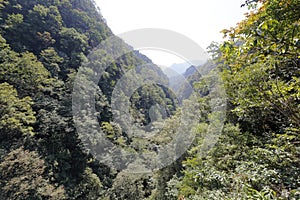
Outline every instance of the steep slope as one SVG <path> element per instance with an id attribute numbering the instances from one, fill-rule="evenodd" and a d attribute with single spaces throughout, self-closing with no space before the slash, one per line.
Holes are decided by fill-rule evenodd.
<path id="1" fill-rule="evenodd" d="M 245 2 L 251 9 L 245 19 L 229 30 L 223 30 L 226 40 L 219 45 L 213 50 L 216 65 L 225 87 L 227 96 L 227 114 L 226 123 L 217 143 L 207 152 L 202 151 L 203 137 L 209 130 L 205 112 L 211 109 L 208 104 L 201 107 L 205 117 L 198 125 L 196 144 L 189 153 L 189 157 L 184 162 L 184 174 L 177 173 L 169 183 L 165 193 L 172 200 L 179 196 L 184 199 L 300 199 L 300 193 L 300 125 L 299 93 L 300 89 L 300 54 L 299 41 L 300 32 L 299 23 L 300 15 L 299 11 L 300 7 L 298 0 L 288 0 L 278 1 L 274 0 L 254 1 L 250 0 Z M 207 100 L 204 95 L 199 101 L 203 103 Z M 206 90 L 201 83 L 196 86 Z"/>
<path id="2" fill-rule="evenodd" d="M 187 69 L 190 65 L 190 64 L 186 62 L 184 63 L 175 63 L 165 69 L 164 68 L 164 73 L 170 78 L 175 77 L 173 76 L 178 76 L 179 74 L 183 74 Z"/>
<path id="3" fill-rule="evenodd" d="M 172 90 L 177 96 L 179 100 L 181 103 L 184 99 L 188 99 L 189 97 L 192 93 L 194 89 L 194 83 L 200 80 L 201 78 L 201 68 L 213 68 L 214 65 L 210 62 L 208 62 L 204 64 L 196 67 L 197 66 L 192 66 L 188 67 L 182 75 L 177 75 L 169 78 L 169 86 Z"/>
<path id="4" fill-rule="evenodd" d="M 23 197 L 29 199 L 93 199 L 114 196 L 114 192 L 104 193 L 115 184 L 115 178 L 118 173 L 96 159 L 85 151 L 76 131 L 72 114 L 72 91 L 75 78 L 77 72 L 84 62 L 90 62 L 89 54 L 98 48 L 99 44 L 113 35 L 95 4 L 92 0 L 51 0 L 47 1 L 39 0 L 2 0 L 0 4 L 0 56 L 0 76 L 1 92 L 0 105 L 1 109 L 0 116 L 0 172 L 1 176 L 0 185 L 0 194 L 7 199 L 19 199 Z M 127 135 L 125 130 L 118 129 L 119 125 L 113 121 L 111 106 L 112 91 L 120 78 L 128 71 L 132 69 L 141 74 L 146 74 L 153 79 L 167 85 L 167 78 L 158 67 L 143 55 L 135 51 L 131 51 L 114 60 L 107 67 L 98 82 L 99 90 L 95 97 L 98 114 L 98 123 L 107 134 L 107 138 L 117 145 L 125 146 L 133 152 L 140 149 L 137 139 Z M 174 114 L 177 103 L 172 101 L 172 94 L 164 86 L 153 84 L 140 87 L 131 103 L 131 107 L 136 123 L 142 122 L 148 125 L 151 121 L 151 106 L 161 103 L 170 110 L 166 118 Z M 104 57 L 99 58 L 99 64 L 111 58 L 109 51 L 114 51 L 107 46 L 108 50 Z M 24 170 L 12 167 L 22 156 Z M 149 195 L 150 185 L 145 184 L 144 195 Z M 141 177 L 139 181 L 149 181 L 149 177 Z M 148 91 L 152 91 L 151 96 L 144 94 Z M 115 192 L 120 193 L 114 186 Z M 23 178 L 29 181 L 24 182 Z"/>

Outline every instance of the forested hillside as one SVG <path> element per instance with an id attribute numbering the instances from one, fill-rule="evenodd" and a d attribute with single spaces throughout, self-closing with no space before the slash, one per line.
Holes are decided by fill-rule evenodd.
<path id="1" fill-rule="evenodd" d="M 124 184 L 119 182 L 130 183 L 130 179 L 116 177 L 119 172 L 100 162 L 91 154 L 87 152 L 77 133 L 72 114 L 72 93 L 75 76 L 81 65 L 88 60 L 89 53 L 98 48 L 99 43 L 114 35 L 106 24 L 94 2 L 90 0 L 34 1 L 30 0 L 0 0 L 0 7 L 0 52 L 1 56 L 0 67 L 0 111 L 0 162 L 0 199 L 101 199 L 105 198 L 116 199 L 116 195 L 125 195 L 132 191 L 121 191 Z M 111 97 L 114 86 L 125 71 L 136 68 L 136 73 L 147 73 L 151 78 L 167 85 L 167 79 L 160 69 L 147 58 L 136 51 L 132 51 L 123 55 L 111 63 L 100 78 L 98 84 L 100 90 L 95 97 L 99 125 L 104 131 L 108 139 L 117 145 L 125 146 L 131 151 L 138 151 L 141 147 L 137 138 L 130 137 L 112 118 Z M 164 104 L 168 112 L 164 118 L 170 117 L 175 113 L 177 105 L 172 99 L 172 93 L 162 85 L 152 85 L 141 86 L 135 93 L 132 99 L 132 114 L 136 122 L 146 125 L 150 123 L 150 115 L 149 110 L 152 104 L 157 103 Z M 144 184 L 141 191 L 137 191 L 140 195 L 149 196 L 151 188 L 149 176 L 134 177 L 134 180 Z M 110 59 L 113 49 L 106 48 L 106 52 L 102 52 L 105 57 L 99 58 L 99 62 Z M 147 64 L 152 67 L 137 68 L 143 64 Z M 122 48 L 130 48 L 128 45 Z M 138 188 L 142 186 L 132 186 Z"/>
<path id="2" fill-rule="evenodd" d="M 181 195 L 181 199 L 300 199 L 300 193 L 300 92 L 300 45 L 299 41 L 300 33 L 299 22 L 300 24 L 300 0 L 264 0 L 262 1 L 246 1 L 245 6 L 249 6 L 249 11 L 246 15 L 246 19 L 238 23 L 236 27 L 223 30 L 225 42 L 218 44 L 213 43 L 210 47 L 213 59 L 224 82 L 228 100 L 226 121 L 223 132 L 215 146 L 203 157 L 201 151 L 202 139 L 189 151 L 187 159 L 183 163 L 183 174 L 175 175 L 168 183 L 167 193 L 172 200 Z M 198 126 L 198 133 L 205 134 L 208 124 L 203 121 Z M 201 82 L 194 84 L 204 88 Z"/>
<path id="3" fill-rule="evenodd" d="M 245 19 L 232 28 L 223 30 L 225 41 L 220 44 L 213 43 L 210 47 L 211 59 L 202 66 L 191 67 L 192 72 L 186 75 L 185 85 L 177 86 L 179 96 L 166 87 L 168 79 L 152 61 L 117 38 L 117 44 L 108 43 L 103 49 L 101 43 L 114 36 L 93 0 L 0 0 L 0 190 L 0 199 L 112 199 L 184 200 L 193 199 L 300 199 L 300 26 L 300 0 L 276 0 L 246 1 L 244 6 L 249 6 Z M 96 74 L 98 67 L 108 65 L 97 82 L 97 91 L 94 98 L 96 125 L 88 118 L 87 111 L 76 104 L 73 88 L 88 86 L 92 80 L 84 76 L 79 85 L 74 84 L 76 77 L 82 66 L 92 66 L 84 71 L 83 75 Z M 99 141 L 90 139 L 96 126 L 100 126 L 106 140 L 141 159 L 129 165 L 125 162 L 127 154 L 120 153 L 116 159 L 101 160 L 87 150 L 79 130 L 84 132 L 92 146 L 97 147 Z M 160 147 L 172 142 L 176 138 L 179 149 L 191 133 L 194 138 L 191 145 L 176 161 L 154 170 L 150 167 L 148 173 L 132 173 L 129 168 L 156 164 L 153 158 L 160 154 Z M 113 98 L 130 100 L 129 113 L 139 131 L 131 130 L 127 119 L 115 120 L 112 105 Z M 124 89 L 132 87 L 140 74 L 146 74 L 147 78 L 161 84 L 143 84 L 128 97 L 123 93 L 113 93 L 121 79 L 127 83 L 122 85 Z M 174 155 L 167 149 L 161 160 L 169 161 Z M 126 106 L 121 100 L 113 105 L 121 109 Z M 226 102 L 217 95 L 226 90 Z M 126 53 L 113 60 L 116 51 Z M 74 102 L 80 112 L 73 116 Z M 79 99 L 88 93 L 77 93 Z M 186 119 L 182 120 L 183 112 L 187 112 Z M 196 95 L 190 95 L 191 91 L 195 91 Z"/>

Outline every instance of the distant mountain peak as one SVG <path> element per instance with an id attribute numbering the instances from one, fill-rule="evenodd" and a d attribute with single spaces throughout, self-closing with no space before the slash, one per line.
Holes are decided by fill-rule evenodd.
<path id="1" fill-rule="evenodd" d="M 198 66 L 203 64 L 207 61 L 195 61 L 191 62 L 187 62 L 179 63 L 175 63 L 165 69 L 164 68 L 164 73 L 170 78 L 180 75 L 184 75 L 188 69 L 192 66 L 194 66 L 190 63 L 196 63 Z M 195 66 L 194 67 L 195 69 Z"/>
<path id="2" fill-rule="evenodd" d="M 188 67 L 184 73 L 183 72 L 183 76 L 187 78 L 188 77 L 193 74 L 194 74 L 194 73 L 197 69 L 193 64 L 192 66 Z"/>

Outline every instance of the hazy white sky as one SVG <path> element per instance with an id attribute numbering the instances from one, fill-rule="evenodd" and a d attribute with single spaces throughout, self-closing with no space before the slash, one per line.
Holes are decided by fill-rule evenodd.
<path id="1" fill-rule="evenodd" d="M 145 28 L 159 28 L 168 29 L 182 34 L 195 41 L 204 49 L 213 41 L 222 41 L 222 35 L 220 31 L 225 28 L 229 28 L 233 26 L 244 18 L 244 13 L 248 11 L 245 7 L 241 8 L 240 5 L 244 3 L 244 0 L 185 0 L 129 0 L 95 0 L 99 7 L 103 16 L 107 21 L 108 25 L 116 35 L 136 29 Z M 174 55 L 159 51 L 152 51 L 148 50 L 142 52 L 152 59 L 156 64 L 169 66 L 173 63 L 179 63 L 183 61 Z"/>

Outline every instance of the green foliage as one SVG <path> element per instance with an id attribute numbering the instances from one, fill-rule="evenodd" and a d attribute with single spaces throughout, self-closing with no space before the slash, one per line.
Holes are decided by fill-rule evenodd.
<path id="1" fill-rule="evenodd" d="M 15 87 L 18 91 L 20 96 L 32 95 L 33 91 L 37 91 L 42 89 L 44 85 L 48 84 L 49 72 L 44 67 L 37 59 L 35 55 L 29 52 L 21 53 L 20 54 L 15 52 L 10 49 L 9 45 L 6 44 L 5 40 L 1 37 L 0 45 L 2 47 L 0 51 L 1 56 L 0 65 L 0 78 L 3 82 L 7 82 Z"/>
<path id="2" fill-rule="evenodd" d="M 103 194 L 102 186 L 101 182 L 96 174 L 94 174 L 91 168 L 86 168 L 82 176 L 83 176 L 81 181 L 76 187 L 74 193 L 76 194 L 72 195 L 77 199 L 100 199 L 100 198 Z"/>
<path id="3" fill-rule="evenodd" d="M 131 104 L 133 115 L 137 122 L 142 124 L 147 125 L 152 121 L 155 121 L 159 119 L 165 119 L 175 114 L 176 108 L 179 104 L 173 100 L 176 99 L 174 94 L 164 86 L 160 85 L 150 84 L 152 85 L 145 85 L 141 87 L 132 95 L 131 100 Z M 162 110 L 161 112 L 153 113 L 151 112 L 151 108 L 156 110 Z M 155 105 L 159 105 L 159 108 L 155 108 Z"/>
<path id="4" fill-rule="evenodd" d="M 208 155 L 200 158 L 199 154 L 195 154 L 184 162 L 185 170 L 185 174 L 181 182 L 175 185 L 178 189 L 180 194 L 182 194 L 190 199 L 196 199 L 200 197 L 203 199 L 257 199 L 284 199 L 286 192 L 293 198 L 293 189 L 297 189 L 297 183 L 299 180 L 299 169 L 296 167 L 299 162 L 299 158 L 295 158 L 288 150 L 280 150 L 283 146 L 274 148 L 274 139 L 269 140 L 263 137 L 259 138 L 253 134 L 245 133 L 241 133 L 238 127 L 228 124 L 224 129 L 223 134 L 214 148 L 210 151 Z M 294 173 L 293 179 L 290 175 Z M 289 177 L 284 174 L 289 173 Z M 293 180 L 289 180 L 291 177 Z"/>
<path id="5" fill-rule="evenodd" d="M 167 78 L 157 66 L 153 65 L 149 59 L 135 51 L 125 54 L 129 47 L 124 43 L 108 44 L 91 55 L 91 50 L 112 35 L 93 0 L 29 0 L 0 0 L 0 134 L 1 138 L 0 149 L 0 186 L 1 198 L 8 199 L 185 199 L 299 199 L 300 170 L 299 131 L 300 89 L 299 64 L 299 0 L 280 0 L 251 1 L 245 2 L 252 10 L 242 22 L 231 30 L 223 30 L 228 39 L 218 47 L 212 44 L 211 48 L 218 63 L 228 97 L 228 121 L 219 140 L 214 147 L 216 136 L 212 135 L 207 142 L 205 138 L 214 130 L 210 125 L 220 126 L 220 112 L 212 112 L 211 96 L 218 71 L 204 77 L 200 74 L 194 73 L 188 79 L 194 90 L 198 92 L 198 96 L 182 102 L 182 108 L 178 108 L 174 95 L 162 85 L 167 85 Z M 82 144 L 77 135 L 72 114 L 72 93 L 75 76 L 83 62 L 94 67 L 87 70 L 83 81 L 88 87 L 91 82 L 89 78 L 100 66 L 106 68 L 98 83 L 99 89 L 94 97 L 98 121 L 86 118 L 87 111 L 82 109 L 79 115 L 81 122 L 78 126 L 89 125 L 85 131 L 87 135 L 93 135 L 96 126 L 100 126 L 107 139 L 128 153 L 144 153 L 149 156 L 145 162 L 153 164 L 153 157 L 158 155 L 159 145 L 164 145 L 173 140 L 181 122 L 180 110 L 188 110 L 186 118 L 199 122 L 180 129 L 181 134 L 177 139 L 184 142 L 185 133 L 193 132 L 195 139 L 189 151 L 176 162 L 152 174 L 146 175 L 115 171 L 102 164 L 82 149 Z M 127 81 L 123 92 L 114 95 L 121 99 L 129 98 L 131 105 L 130 114 L 138 125 L 146 125 L 140 129 L 131 131 L 131 125 L 127 120 L 123 121 L 113 120 L 111 104 L 113 92 L 121 78 Z M 190 95 L 185 86 L 179 91 L 181 100 Z M 127 90 L 137 85 L 141 85 L 130 97 L 126 97 Z M 216 65 L 209 61 L 203 68 L 204 72 L 209 71 Z M 145 78 L 161 83 L 144 85 Z M 114 61 L 112 53 L 124 55 Z M 115 106 L 122 109 L 124 102 L 116 102 Z M 150 134 L 143 138 L 138 136 L 144 134 Z M 192 106 L 192 102 L 197 102 L 198 106 Z M 91 141 L 96 147 L 98 141 Z M 80 95 L 87 95 L 84 90 Z M 167 155 L 166 160 L 174 155 Z M 138 161 L 132 167 L 137 167 Z"/>
<path id="6" fill-rule="evenodd" d="M 95 9 L 95 3 L 90 0 L 82 0 L 80 1 L 62 1 L 59 6 L 60 11 L 64 22 L 68 27 L 73 27 L 81 33 L 87 35 L 89 38 L 89 45 L 92 47 L 96 47 L 99 43 L 101 41 L 106 38 L 112 34 L 110 30 L 106 25 L 103 18 L 99 13 L 99 10 Z"/>
<path id="7" fill-rule="evenodd" d="M 57 6 L 44 4 L 40 2 L 35 4 L 32 0 L 31 5 L 24 1 L 11 1 L 10 4 L 3 9 L 3 18 L 0 22 L 3 27 L 2 34 L 7 40 L 10 43 L 13 50 L 20 51 L 24 51 L 28 50 L 36 54 L 43 49 L 48 47 L 54 44 L 59 32 L 62 27 L 62 19 L 59 12 Z"/>
<path id="8" fill-rule="evenodd" d="M 233 112 L 238 116 L 238 120 L 242 122 L 242 127 L 253 131 L 258 129 L 267 131 L 271 129 L 275 130 L 279 129 L 283 129 L 291 125 L 295 126 L 300 123 L 299 102 L 299 44 L 298 39 L 300 35 L 299 22 L 299 13 L 294 11 L 299 8 L 299 0 L 287 1 L 282 1 L 270 0 L 264 2 L 260 8 L 248 14 L 247 19 L 241 22 L 237 27 L 230 30 L 224 30 L 225 35 L 230 38 L 220 46 L 221 55 L 220 59 L 224 61 L 223 74 L 229 98 L 234 107 Z"/>
<path id="9" fill-rule="evenodd" d="M 80 65 L 84 59 L 84 53 L 86 53 L 87 43 L 87 37 L 84 35 L 79 33 L 76 29 L 72 28 L 63 28 L 60 33 L 60 37 L 58 47 L 59 51 L 65 52 L 64 53 L 64 58 L 68 65 L 67 67 L 69 68 L 73 68 L 77 69 Z"/>
<path id="10" fill-rule="evenodd" d="M 119 172 L 113 172 L 106 166 L 98 164 L 88 153 L 84 152 L 75 128 L 72 113 L 72 95 L 74 79 L 78 69 L 83 63 L 88 60 L 87 55 L 104 40 L 113 35 L 92 0 L 53 0 L 49 1 L 35 0 L 0 0 L 0 12 L 0 50 L 1 118 L 0 125 L 1 133 L 0 156 L 12 152 L 18 147 L 35 149 L 42 158 L 25 151 L 24 158 L 31 157 L 33 169 L 39 182 L 32 186 L 26 182 L 26 188 L 16 187 L 12 184 L 7 184 L 11 178 L 1 174 L 1 183 L 6 184 L 4 194 L 11 195 L 8 191 L 14 191 L 18 195 L 24 193 L 24 199 L 48 199 L 53 198 L 44 191 L 44 185 L 55 196 L 55 189 L 59 185 L 64 185 L 64 195 L 53 197 L 55 200 L 64 198 L 71 199 L 96 199 L 109 198 L 115 195 L 120 198 L 130 195 L 131 191 L 139 197 L 145 197 L 151 194 L 152 186 L 128 187 L 128 190 L 119 189 L 122 182 L 130 183 L 133 178 L 115 179 Z M 112 92 L 118 81 L 127 71 L 144 64 L 152 64 L 152 67 L 142 67 L 135 69 L 138 74 L 147 74 L 148 78 L 162 83 L 167 84 L 167 79 L 160 69 L 144 56 L 135 51 L 124 54 L 129 47 L 123 43 L 116 47 L 112 44 L 108 44 L 105 52 L 102 48 L 94 59 L 96 69 L 100 66 L 107 66 L 106 71 L 98 83 L 99 89 L 95 98 L 99 123 L 83 117 L 82 125 L 90 125 L 86 131 L 87 135 L 93 133 L 95 126 L 101 126 L 109 140 L 127 150 L 133 152 L 140 150 L 147 152 L 155 147 L 154 142 L 142 140 L 137 137 L 129 137 L 126 131 L 120 128 L 119 124 L 112 121 L 112 116 L 110 103 Z M 140 98 L 133 103 L 138 104 L 138 100 L 148 102 L 138 108 L 145 109 L 150 108 L 150 104 L 156 101 L 160 103 L 166 101 L 165 105 L 175 113 L 174 103 L 169 100 L 169 91 L 157 86 L 151 86 L 147 91 L 155 90 L 154 97 L 139 92 Z M 111 63 L 114 51 L 120 51 L 122 56 Z M 21 171 L 15 177 L 31 175 L 29 170 Z M 143 184 L 150 181 L 148 177 L 142 177 L 136 182 Z M 86 83 L 89 83 L 88 77 L 94 72 L 90 69 L 87 73 Z M 167 137 L 171 136 L 166 129 L 163 135 Z M 129 87 L 136 83 L 133 76 Z M 9 196 L 6 198 L 17 199 L 20 196 Z M 35 186 L 42 189 L 33 192 Z M 86 116 L 86 111 L 82 110 L 82 116 Z M 158 137 L 156 143 L 164 141 Z M 17 171 L 20 166 L 15 166 L 14 170 Z M 28 169 L 26 160 L 24 168 Z M 139 120 L 145 121 L 141 115 Z M 9 161 L 5 160 L 3 167 Z M 106 195 L 109 190 L 113 192 Z M 93 141 L 97 145 L 97 141 Z"/>
<path id="11" fill-rule="evenodd" d="M 153 188 L 153 184 L 150 179 L 148 175 L 140 174 L 128 173 L 125 171 L 120 173 L 119 173 L 114 182 L 111 192 L 109 192 L 109 199 L 114 199 L 118 200 L 129 199 L 136 200 L 145 199 L 150 196 L 151 192 Z"/>
<path id="12" fill-rule="evenodd" d="M 108 138 L 115 143 L 120 145 L 124 144 L 126 139 L 122 136 L 122 131 L 120 127 L 117 123 L 111 122 L 110 123 L 106 122 L 102 122 L 101 128 L 104 133 L 105 133 L 107 138 Z"/>
<path id="13" fill-rule="evenodd" d="M 41 159 L 37 153 L 33 151 L 24 150 L 23 148 L 19 148 L 12 151 L 4 157 L 3 161 L 0 164 L 0 172 L 1 178 L 0 183 L 1 199 L 61 199 L 65 199 L 65 192 L 63 187 L 54 185 L 49 182 L 49 180 L 45 179 L 43 174 L 45 171 L 45 163 L 43 159 Z"/>
<path id="14" fill-rule="evenodd" d="M 11 29 L 15 27 L 16 26 L 17 26 L 23 22 L 23 15 L 21 14 L 10 14 L 12 15 L 8 15 L 8 17 L 5 22 L 6 26 L 6 28 L 10 28 Z"/>
<path id="15" fill-rule="evenodd" d="M 73 52 L 84 52 L 86 48 L 87 44 L 87 37 L 84 35 L 79 33 L 76 29 L 72 28 L 63 28 L 61 32 L 60 33 L 61 38 L 60 41 L 60 49 L 65 52 L 66 52 L 68 56 L 71 56 Z M 69 52 L 67 52 L 67 50 L 72 50 Z"/>
<path id="16" fill-rule="evenodd" d="M 8 2 L 7 0 L 0 0 L 0 9 L 3 9 Z"/>
<path id="17" fill-rule="evenodd" d="M 40 59 L 39 59 L 43 64 L 48 71 L 50 72 L 52 77 L 58 78 L 58 77 L 60 70 L 60 65 L 63 63 L 64 59 L 58 55 L 58 54 L 53 47 L 50 47 L 44 50 L 40 53 Z"/>
<path id="18" fill-rule="evenodd" d="M 220 69 L 228 97 L 228 124 L 224 127 L 223 132 L 215 146 L 205 155 L 201 154 L 201 146 L 207 127 L 204 117 L 199 127 L 195 145 L 189 152 L 190 156 L 183 162 L 184 168 L 184 176 L 175 177 L 169 181 L 166 196 L 176 197 L 183 195 L 188 199 L 299 199 L 299 193 L 299 116 L 299 55 L 298 40 L 300 32 L 299 25 L 299 12 L 294 11 L 299 8 L 299 1 L 295 0 L 289 1 L 266 0 L 259 3 L 247 1 L 252 10 L 245 20 L 241 22 L 234 28 L 222 31 L 228 39 L 218 47 L 212 44 L 211 49 Z M 197 83 L 196 87 L 205 92 L 205 84 Z M 205 106 L 201 108 L 205 110 Z"/>
<path id="19" fill-rule="evenodd" d="M 30 97 L 26 97 L 22 99 L 19 99 L 16 91 L 13 86 L 12 86 L 7 83 L 2 83 L 0 86 L 0 124 L 1 140 L 5 140 L 7 138 L 12 138 L 20 134 L 23 135 L 33 135 L 33 128 L 32 126 L 35 121 L 35 117 L 31 107 L 33 103 Z"/>

